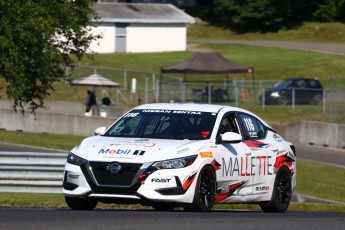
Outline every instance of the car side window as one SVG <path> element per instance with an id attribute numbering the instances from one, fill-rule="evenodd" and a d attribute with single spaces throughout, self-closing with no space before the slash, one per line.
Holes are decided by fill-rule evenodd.
<path id="1" fill-rule="evenodd" d="M 245 114 L 242 113 L 239 115 L 243 126 L 244 130 L 243 129 L 245 139 L 261 139 L 265 137 L 267 132 L 267 129 L 259 120 L 252 116 Z"/>
<path id="2" fill-rule="evenodd" d="M 236 117 L 234 113 L 230 113 L 225 115 L 222 120 L 219 128 L 219 132 L 220 134 L 224 134 L 226 132 L 234 132 L 240 134 L 238 123 Z"/>

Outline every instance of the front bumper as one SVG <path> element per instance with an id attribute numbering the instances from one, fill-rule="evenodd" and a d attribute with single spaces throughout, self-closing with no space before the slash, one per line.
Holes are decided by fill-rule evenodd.
<path id="1" fill-rule="evenodd" d="M 133 165 L 125 164 L 126 170 L 120 175 L 112 174 L 109 170 L 105 170 L 107 163 L 103 163 L 99 162 L 99 164 L 91 164 L 80 166 L 66 163 L 65 167 L 63 187 L 63 192 L 65 196 L 81 197 L 85 198 L 90 197 L 115 203 L 135 203 L 164 202 L 189 203 L 193 201 L 195 186 L 196 171 L 191 168 L 186 171 L 186 168 L 180 169 L 172 169 L 152 171 L 148 165 Z"/>

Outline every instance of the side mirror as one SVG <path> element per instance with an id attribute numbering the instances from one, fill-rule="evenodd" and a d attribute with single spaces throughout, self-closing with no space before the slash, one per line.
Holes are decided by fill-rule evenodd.
<path id="1" fill-rule="evenodd" d="M 233 132 L 225 132 L 225 133 L 221 135 L 221 138 L 222 142 L 231 143 L 240 143 L 242 140 L 242 136 L 240 134 Z"/>
<path id="2" fill-rule="evenodd" d="M 106 129 L 106 127 L 99 127 L 95 129 L 94 134 L 97 135 L 101 135 L 105 133 Z"/>

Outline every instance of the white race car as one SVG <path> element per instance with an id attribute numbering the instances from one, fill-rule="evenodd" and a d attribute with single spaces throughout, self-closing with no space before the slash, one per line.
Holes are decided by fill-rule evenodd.
<path id="1" fill-rule="evenodd" d="M 94 209 L 98 202 L 127 204 L 136 203 L 153 206 L 156 210 L 172 210 L 177 206 L 189 211 L 210 211 L 214 204 L 239 203 L 258 203 L 262 210 L 268 212 L 285 212 L 288 208 L 293 190 L 296 184 L 296 154 L 295 147 L 280 136 L 265 122 L 253 113 L 239 108 L 221 105 L 164 103 L 141 105 L 126 113 L 107 129 L 103 126 L 95 130 L 96 135 L 85 139 L 69 153 L 64 173 L 63 191 L 67 205 L 73 209 Z"/>

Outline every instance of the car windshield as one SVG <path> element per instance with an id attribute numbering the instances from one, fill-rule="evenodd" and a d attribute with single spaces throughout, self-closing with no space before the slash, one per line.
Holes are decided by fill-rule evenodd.
<path id="1" fill-rule="evenodd" d="M 292 86 L 292 81 L 290 80 L 283 80 L 274 85 L 275 88 L 288 88 Z"/>
<path id="2" fill-rule="evenodd" d="M 145 138 L 172 139 L 180 140 L 182 139 L 197 140 L 207 139 L 210 137 L 216 118 L 216 113 L 192 111 L 172 110 L 133 110 L 126 114 L 113 125 L 103 136 L 122 137 Z"/>

